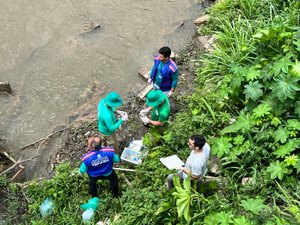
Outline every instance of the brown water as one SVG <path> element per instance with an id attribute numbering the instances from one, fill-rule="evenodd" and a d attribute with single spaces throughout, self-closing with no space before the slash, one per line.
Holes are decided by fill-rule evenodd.
<path id="1" fill-rule="evenodd" d="M 162 45 L 168 45 L 176 52 L 184 48 L 196 30 L 193 21 L 201 10 L 197 0 L 88 0 L 18 0 L 12 1 L 0 0 L 0 81 L 9 81 L 15 94 L 14 96 L 0 96 L 0 139 L 5 139 L 12 148 L 17 149 L 49 134 L 57 125 L 66 123 L 68 113 L 78 106 L 80 96 L 92 81 L 97 81 L 102 85 L 106 92 L 114 90 L 124 95 L 127 91 L 133 89 L 135 84 L 144 82 L 137 75 L 138 69 L 145 64 L 152 65 L 152 57 Z M 81 33 L 89 20 L 100 24 L 101 28 L 89 33 Z"/>

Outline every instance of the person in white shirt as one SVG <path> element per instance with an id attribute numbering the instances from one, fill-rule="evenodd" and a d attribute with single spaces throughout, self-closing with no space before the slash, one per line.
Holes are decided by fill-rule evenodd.
<path id="1" fill-rule="evenodd" d="M 208 160 L 210 155 L 210 147 L 206 142 L 205 138 L 201 135 L 194 135 L 189 138 L 188 143 L 190 149 L 192 150 L 189 156 L 186 161 L 185 165 L 178 168 L 176 168 L 180 171 L 175 175 L 179 176 L 180 180 L 186 179 L 190 174 L 191 180 L 195 180 L 197 181 L 202 179 L 206 173 L 207 171 Z M 168 189 L 172 188 L 174 186 L 173 183 L 173 178 L 174 174 L 170 174 L 167 178 L 167 182 L 166 184 Z"/>

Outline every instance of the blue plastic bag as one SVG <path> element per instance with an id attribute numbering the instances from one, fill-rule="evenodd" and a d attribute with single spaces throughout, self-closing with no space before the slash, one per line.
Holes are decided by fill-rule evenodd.
<path id="1" fill-rule="evenodd" d="M 52 214 L 54 209 L 54 202 L 50 199 L 47 197 L 40 206 L 39 208 L 40 212 L 43 217 L 48 216 Z"/>

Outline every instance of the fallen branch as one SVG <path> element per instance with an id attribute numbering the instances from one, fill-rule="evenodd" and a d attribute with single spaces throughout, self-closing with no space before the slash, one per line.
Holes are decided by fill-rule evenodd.
<path id="1" fill-rule="evenodd" d="M 123 172 L 121 175 L 129 186 L 132 188 L 132 184 L 131 183 L 127 178 Z"/>
<path id="2" fill-rule="evenodd" d="M 42 177 L 40 178 L 38 178 L 31 180 L 28 181 L 23 183 L 14 183 L 17 185 L 21 188 L 23 189 L 27 188 L 30 184 L 34 182 L 38 182 L 43 180 L 46 178 Z"/>
<path id="3" fill-rule="evenodd" d="M 47 136 L 42 138 L 27 145 L 21 148 L 20 150 L 22 150 L 37 143 L 46 139 L 47 139 L 55 134 L 63 131 L 67 129 L 69 129 L 69 127 L 64 127 L 66 128 L 63 128 L 59 130 L 53 132 Z"/>
<path id="4" fill-rule="evenodd" d="M 60 130 L 54 132 L 50 134 L 46 137 L 37 141 L 34 143 L 32 144 L 38 143 L 36 142 L 42 141 L 39 145 L 34 156 L 31 157 L 23 160 L 18 159 L 12 166 L 0 173 L 0 176 L 10 171 L 21 164 L 25 162 L 30 161 L 34 159 L 39 156 L 38 155 L 39 151 L 42 145 L 42 144 L 46 142 L 48 138 L 57 133 L 67 129 L 69 127 L 65 127 L 67 128 L 64 128 Z"/>

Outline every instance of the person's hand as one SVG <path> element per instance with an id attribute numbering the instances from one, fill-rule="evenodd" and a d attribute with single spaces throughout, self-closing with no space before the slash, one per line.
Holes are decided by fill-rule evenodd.
<path id="1" fill-rule="evenodd" d="M 149 106 L 149 108 L 141 110 L 139 114 L 141 116 L 145 116 L 146 115 L 150 112 L 151 108 Z"/>
<path id="2" fill-rule="evenodd" d="M 125 114 L 128 114 L 124 111 L 116 110 L 116 114 L 117 113 L 121 116 Z"/>
<path id="3" fill-rule="evenodd" d="M 177 166 L 175 169 L 179 171 L 181 171 L 185 168 L 182 166 Z"/>
<path id="4" fill-rule="evenodd" d="M 124 122 L 128 120 L 128 116 L 126 112 L 125 114 L 122 115 L 121 118 Z"/>
<path id="5" fill-rule="evenodd" d="M 152 79 L 149 77 L 147 82 L 150 84 L 152 83 Z"/>
<path id="6" fill-rule="evenodd" d="M 175 93 L 173 91 L 169 91 L 167 94 L 168 97 L 170 97 Z"/>
<path id="7" fill-rule="evenodd" d="M 148 124 L 149 122 L 149 118 L 146 116 L 142 116 L 144 117 L 140 117 L 144 124 Z"/>

